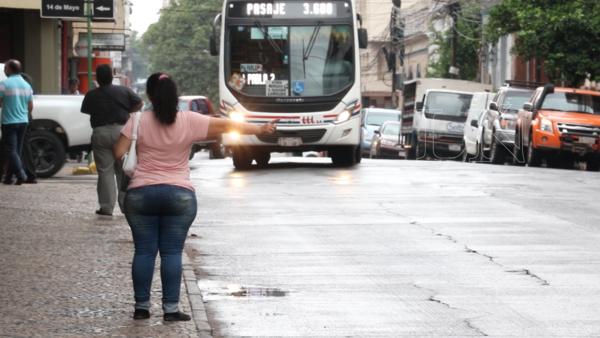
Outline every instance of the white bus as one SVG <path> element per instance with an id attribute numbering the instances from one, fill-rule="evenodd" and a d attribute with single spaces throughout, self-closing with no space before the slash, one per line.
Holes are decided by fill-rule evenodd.
<path id="1" fill-rule="evenodd" d="M 274 135 L 251 135 L 223 134 L 222 143 L 232 151 L 234 167 L 242 169 L 248 168 L 254 159 L 259 166 L 265 166 L 269 161 L 272 152 L 326 151 L 336 166 L 351 166 L 360 161 L 360 118 L 361 98 L 359 48 L 367 48 L 367 31 L 356 26 L 363 21 L 355 11 L 354 0 L 315 1 L 277 0 L 266 1 L 225 0 L 222 14 L 217 15 L 213 23 L 213 34 L 211 38 L 211 55 L 219 55 L 219 90 L 221 115 L 225 118 L 252 123 L 262 124 L 274 119 L 280 119 Z M 221 28 L 217 34 L 216 26 Z"/>

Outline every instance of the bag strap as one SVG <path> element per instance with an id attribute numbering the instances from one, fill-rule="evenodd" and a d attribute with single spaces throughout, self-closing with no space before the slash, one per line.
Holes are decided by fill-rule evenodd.
<path id="1" fill-rule="evenodd" d="M 139 122 L 141 116 L 141 112 L 136 112 L 135 115 L 134 125 L 133 129 L 132 142 L 135 142 L 137 139 L 137 134 L 138 130 Z"/>

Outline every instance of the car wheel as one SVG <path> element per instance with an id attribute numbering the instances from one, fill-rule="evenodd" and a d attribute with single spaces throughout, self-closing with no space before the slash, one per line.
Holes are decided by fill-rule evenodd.
<path id="1" fill-rule="evenodd" d="M 218 142 L 219 143 L 212 144 L 209 148 L 210 155 L 209 158 L 212 159 L 221 159 L 225 158 L 226 154 L 226 149 L 224 145 L 222 143 Z"/>
<path id="2" fill-rule="evenodd" d="M 504 164 L 506 158 L 506 154 L 505 149 L 503 145 L 499 143 L 493 133 L 490 153 L 490 162 L 493 164 Z"/>
<path id="3" fill-rule="evenodd" d="M 426 159 L 426 151 L 425 146 L 423 142 L 417 141 L 416 147 L 416 151 L 415 158 L 416 160 L 425 159 Z"/>
<path id="4" fill-rule="evenodd" d="M 243 147 L 238 147 L 232 150 L 232 155 L 233 163 L 235 168 L 241 170 L 245 170 L 250 168 L 252 164 L 253 158 L 250 149 Z"/>
<path id="5" fill-rule="evenodd" d="M 463 139 L 462 146 L 463 150 L 462 155 L 462 161 L 465 162 L 472 162 L 470 161 L 474 159 L 474 156 L 470 155 L 467 150 L 466 145 L 464 140 Z"/>
<path id="6" fill-rule="evenodd" d="M 60 171 L 64 165 L 66 156 L 65 148 L 61 140 L 52 132 L 44 130 L 35 130 L 30 133 L 29 139 L 35 167 L 36 175 L 40 178 L 47 178 L 51 177 Z"/>
<path id="7" fill-rule="evenodd" d="M 527 166 L 532 167 L 539 167 L 541 166 L 542 158 L 541 152 L 533 147 L 533 135 L 530 135 L 529 141 L 529 145 L 527 149 Z"/>
<path id="8" fill-rule="evenodd" d="M 515 135 L 515 139 L 513 147 L 513 152 L 512 164 L 515 165 L 519 166 L 523 166 L 525 165 L 524 150 L 522 144 L 522 140 L 520 134 L 517 132 Z"/>
<path id="9" fill-rule="evenodd" d="M 591 159 L 586 161 L 586 171 L 600 171 L 600 159 Z"/>
<path id="10" fill-rule="evenodd" d="M 361 162 L 362 160 L 362 150 L 360 146 L 360 145 L 355 148 L 355 163 L 357 164 Z"/>
<path id="11" fill-rule="evenodd" d="M 485 161 L 490 159 L 486 156 L 484 148 L 485 148 L 484 141 L 485 131 L 482 131 L 481 139 L 480 139 L 478 151 L 478 157 L 477 157 L 479 162 L 487 162 Z"/>
<path id="12" fill-rule="evenodd" d="M 192 160 L 195 155 L 196 151 L 196 146 L 194 145 L 193 144 L 190 150 L 189 159 L 190 160 Z"/>

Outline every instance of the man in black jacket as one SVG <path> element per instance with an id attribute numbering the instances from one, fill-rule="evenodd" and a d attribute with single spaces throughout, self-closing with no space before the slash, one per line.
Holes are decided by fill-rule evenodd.
<path id="1" fill-rule="evenodd" d="M 131 89 L 124 86 L 112 85 L 113 75 L 112 67 L 107 64 L 101 64 L 96 69 L 96 78 L 100 87 L 87 92 L 82 103 L 81 112 L 90 115 L 90 122 L 93 129 L 92 140 L 92 150 L 98 173 L 97 191 L 100 208 L 95 214 L 112 216 L 117 199 L 122 212 L 123 208 L 124 193 L 117 188 L 123 178 L 122 163 L 113 159 L 113 148 L 120 136 L 120 131 L 129 118 L 131 113 L 139 111 L 143 105 L 142 99 Z"/>

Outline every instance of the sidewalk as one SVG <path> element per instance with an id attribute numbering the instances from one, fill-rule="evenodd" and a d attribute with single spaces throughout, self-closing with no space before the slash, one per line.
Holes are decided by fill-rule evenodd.
<path id="1" fill-rule="evenodd" d="M 162 320 L 161 288 L 157 261 L 153 284 L 151 318 L 147 320 L 132 320 L 134 299 L 130 271 L 134 249 L 130 231 L 124 216 L 118 212 L 113 217 L 99 216 L 93 212 L 98 208 L 96 193 L 96 175 L 72 175 L 73 167 L 83 164 L 67 163 L 60 173 L 51 179 L 40 180 L 36 185 L 0 186 L 0 337 L 210 337 L 211 333 L 203 303 L 190 262 L 184 250 L 184 281 L 181 294 L 180 310 L 193 316 L 192 321 L 167 323 Z"/>

